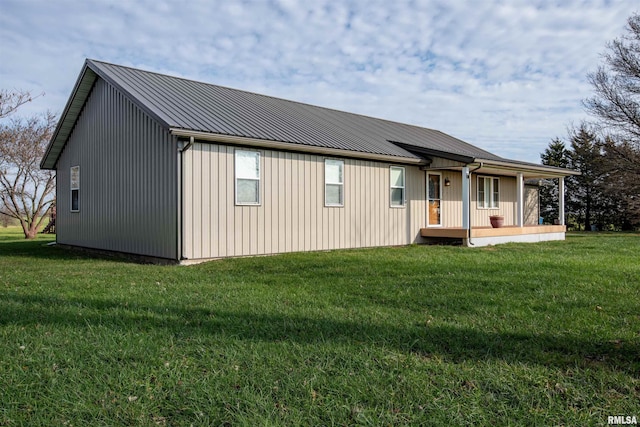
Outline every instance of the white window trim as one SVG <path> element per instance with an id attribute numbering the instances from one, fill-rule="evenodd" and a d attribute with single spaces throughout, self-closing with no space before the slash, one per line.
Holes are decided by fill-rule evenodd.
<path id="1" fill-rule="evenodd" d="M 406 171 L 405 167 L 397 166 L 390 166 L 389 170 L 390 186 L 389 194 L 390 196 L 390 208 L 406 208 Z M 396 186 L 391 183 L 391 178 L 392 176 L 391 171 L 394 169 L 402 170 L 403 186 Z M 392 194 L 394 189 L 398 189 L 402 189 L 402 204 L 394 204 Z"/>
<path id="2" fill-rule="evenodd" d="M 426 177 L 427 183 L 426 181 L 427 203 L 427 227 L 443 227 L 442 215 L 443 201 L 443 187 L 442 172 L 437 172 L 427 171 Z M 430 224 L 430 217 L 429 213 L 430 211 L 429 206 L 429 202 L 431 199 L 429 192 L 429 175 L 435 175 L 439 176 L 439 180 L 440 196 L 438 200 L 440 201 L 440 224 Z"/>
<path id="3" fill-rule="evenodd" d="M 70 182 L 70 212 L 80 212 L 80 193 L 79 195 L 80 187 L 80 165 L 70 166 L 70 178 L 69 176 Z M 77 209 L 73 209 L 73 194 L 74 190 L 78 192 L 78 204 Z M 77 181 L 75 186 L 73 182 L 74 169 L 77 170 Z"/>
<path id="4" fill-rule="evenodd" d="M 261 152 L 256 150 L 240 149 L 235 149 L 234 154 L 234 175 L 235 205 L 240 206 L 261 206 L 261 170 L 262 172 L 261 163 Z M 244 152 L 253 153 L 257 154 L 258 158 L 258 178 L 254 178 L 238 177 L 237 157 L 237 153 Z M 238 202 L 238 179 L 247 180 L 252 180 L 258 182 L 258 187 L 257 202 Z"/>
<path id="5" fill-rule="evenodd" d="M 501 186 L 499 177 L 483 175 L 478 175 L 476 181 L 476 189 L 477 209 L 486 210 L 496 210 L 500 209 L 500 194 Z M 480 185 L 479 183 L 480 179 L 490 179 L 490 191 L 489 206 L 482 206 L 481 207 L 481 202 L 484 205 L 484 199 L 481 201 L 480 197 Z M 494 200 L 493 196 L 494 194 L 494 184 L 497 180 L 498 184 L 498 198 L 497 202 L 495 206 L 493 206 Z M 484 190 L 484 185 L 482 187 Z"/>
<path id="6" fill-rule="evenodd" d="M 344 187 L 345 164 L 344 160 L 332 158 L 325 158 L 324 165 L 324 207 L 344 207 L 344 200 L 345 196 Z M 337 162 L 341 162 L 342 178 L 342 182 L 329 182 L 327 179 L 327 175 L 326 171 L 327 165 L 327 161 Z M 327 185 L 337 185 L 341 186 L 342 191 L 341 192 L 341 203 L 337 204 L 327 202 Z"/>

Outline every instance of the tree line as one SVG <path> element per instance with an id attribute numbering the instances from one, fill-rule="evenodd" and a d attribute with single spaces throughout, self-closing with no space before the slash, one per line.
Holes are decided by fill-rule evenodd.
<path id="1" fill-rule="evenodd" d="M 640 227 L 640 15 L 634 14 L 628 20 L 625 34 L 609 43 L 603 57 L 604 63 L 594 72 L 588 75 L 594 94 L 582 102 L 592 119 L 570 128 L 566 139 L 554 138 L 541 155 L 541 162 L 546 165 L 571 168 L 580 171 L 582 175 L 566 177 L 565 182 L 565 220 L 569 228 L 588 230 L 632 230 Z M 540 188 L 540 199 L 541 215 L 547 223 L 558 218 L 558 193 L 557 180 L 542 180 Z"/>

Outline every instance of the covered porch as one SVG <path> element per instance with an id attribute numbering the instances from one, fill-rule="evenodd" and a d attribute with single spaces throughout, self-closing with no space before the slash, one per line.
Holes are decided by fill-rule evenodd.
<path id="1" fill-rule="evenodd" d="M 419 232 L 426 242 L 459 242 L 467 246 L 482 246 L 513 242 L 537 242 L 553 240 L 564 240 L 566 229 L 564 221 L 564 177 L 576 172 L 564 169 L 522 162 L 474 159 L 470 162 L 462 162 L 458 159 L 446 161 L 435 157 L 427 169 L 428 203 L 427 223 Z M 526 180 L 534 181 L 546 178 L 557 179 L 559 200 L 558 205 L 559 216 L 553 224 L 538 224 L 539 212 L 539 202 L 537 189 L 535 189 L 535 211 L 531 209 L 527 194 Z M 495 228 L 489 225 L 490 216 L 502 217 L 503 225 Z"/>

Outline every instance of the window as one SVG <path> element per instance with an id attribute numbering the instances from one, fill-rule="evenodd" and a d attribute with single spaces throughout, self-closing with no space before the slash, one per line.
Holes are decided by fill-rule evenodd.
<path id="1" fill-rule="evenodd" d="M 491 209 L 495 209 L 499 207 L 499 178 L 479 176 L 477 186 L 478 194 L 477 196 L 478 208 Z"/>
<path id="2" fill-rule="evenodd" d="M 260 205 L 260 153 L 256 151 L 240 150 L 235 150 L 235 157 L 236 196 L 236 205 Z"/>
<path id="3" fill-rule="evenodd" d="M 325 159 L 325 206 L 343 206 L 344 200 L 344 183 L 343 178 L 344 166 L 344 162 L 340 160 L 329 159 Z"/>
<path id="4" fill-rule="evenodd" d="M 405 167 L 398 167 L 390 166 L 390 191 L 391 207 L 401 207 L 405 206 Z"/>
<path id="5" fill-rule="evenodd" d="M 80 178 L 80 170 L 79 166 L 74 166 L 70 168 L 70 179 L 71 201 L 71 212 L 79 212 L 79 200 Z"/>

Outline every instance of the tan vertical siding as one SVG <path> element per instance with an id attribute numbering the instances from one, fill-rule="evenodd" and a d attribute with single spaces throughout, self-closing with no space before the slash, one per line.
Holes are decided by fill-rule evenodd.
<path id="1" fill-rule="evenodd" d="M 539 204 L 539 187 L 530 185 L 524 185 L 524 225 L 537 225 L 539 220 L 540 215 Z"/>
<path id="2" fill-rule="evenodd" d="M 284 252 L 408 244 L 420 241 L 419 231 L 424 225 L 426 216 L 425 191 L 425 174 L 416 167 L 405 166 L 407 206 L 403 208 L 390 208 L 389 163 L 350 159 L 344 159 L 344 207 L 324 207 L 324 156 L 268 150 L 259 150 L 261 154 L 261 204 L 257 206 L 235 206 L 234 146 L 195 143 L 184 157 L 185 218 L 184 225 L 184 257 L 189 258 L 210 258 L 277 253 Z"/>
<path id="3" fill-rule="evenodd" d="M 498 209 L 482 209 L 478 208 L 477 197 L 477 177 L 474 173 L 471 184 L 472 191 L 471 198 L 471 226 L 491 226 L 489 217 L 493 215 L 500 215 L 504 216 L 504 225 L 515 225 L 516 197 L 516 177 L 510 177 L 500 176 L 500 200 Z M 490 176 L 488 175 L 480 175 L 483 176 Z"/>
<path id="4" fill-rule="evenodd" d="M 177 178 L 177 143 L 170 134 L 117 90 L 102 79 L 98 79 L 56 164 L 57 182 L 57 241 L 63 244 L 173 259 L 177 258 L 178 203 Z M 80 166 L 80 212 L 70 212 L 69 169 L 76 165 Z"/>
<path id="5" fill-rule="evenodd" d="M 434 157 L 430 165 L 430 168 L 438 169 L 451 168 L 459 168 L 465 166 L 465 163 L 463 163 L 456 161 L 442 158 Z"/>
<path id="6" fill-rule="evenodd" d="M 505 225 L 515 225 L 516 195 L 516 181 L 515 177 L 511 177 L 499 176 L 500 182 L 500 197 L 499 208 L 495 209 L 484 209 L 478 208 L 477 197 L 477 175 L 473 173 L 471 181 L 471 209 L 470 218 L 472 227 L 483 226 L 491 226 L 489 218 L 492 215 L 503 215 L 505 218 Z M 453 171 L 443 170 L 438 172 L 442 173 L 443 190 L 442 195 L 443 199 L 441 213 L 443 227 L 462 227 L 462 176 L 460 171 Z M 443 185 L 446 178 L 450 179 L 451 185 L 447 187 Z"/>
<path id="7" fill-rule="evenodd" d="M 442 223 L 443 227 L 462 227 L 462 176 L 460 171 L 450 171 L 444 170 L 442 172 L 442 195 L 443 199 L 441 211 Z M 445 186 L 445 179 L 449 178 L 451 185 L 449 186 Z"/>

